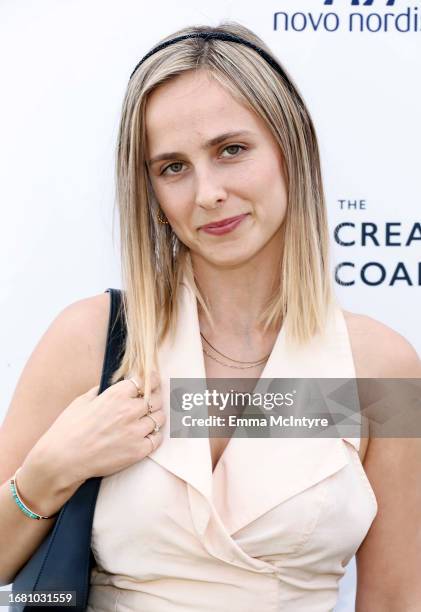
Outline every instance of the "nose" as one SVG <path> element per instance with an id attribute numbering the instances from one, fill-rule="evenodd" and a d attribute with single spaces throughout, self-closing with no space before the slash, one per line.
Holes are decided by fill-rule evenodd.
<path id="1" fill-rule="evenodd" d="M 221 207 L 226 200 L 227 196 L 226 189 L 221 185 L 220 178 L 218 178 L 217 173 L 208 167 L 203 167 L 196 170 L 195 185 L 195 202 L 197 206 L 206 210 L 211 210 Z"/>

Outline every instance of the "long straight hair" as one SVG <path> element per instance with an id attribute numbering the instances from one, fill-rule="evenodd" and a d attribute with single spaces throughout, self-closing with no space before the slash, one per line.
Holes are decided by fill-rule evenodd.
<path id="1" fill-rule="evenodd" d="M 127 340 L 120 367 L 114 374 L 113 383 L 129 375 L 141 376 L 145 382 L 145 397 L 150 395 L 151 372 L 158 369 L 157 352 L 164 338 L 175 331 L 180 284 L 184 274 L 211 324 L 212 317 L 195 281 L 189 250 L 178 238 L 169 225 L 160 224 L 157 220 L 159 205 L 152 188 L 146 164 L 145 110 L 149 94 L 159 86 L 188 71 L 205 70 L 231 93 L 233 97 L 263 119 L 279 145 L 285 165 L 288 196 L 286 216 L 284 220 L 284 244 L 280 259 L 279 282 L 259 320 L 265 331 L 284 325 L 286 342 L 306 343 L 315 334 L 323 331 L 334 296 L 330 278 L 328 226 L 321 174 L 318 143 L 312 120 L 299 92 L 289 75 L 289 84 L 255 51 L 242 44 L 214 39 L 188 38 L 168 46 L 149 57 L 135 72 L 128 85 L 124 99 L 118 137 L 116 161 L 116 204 L 119 212 L 123 291 L 123 309 L 127 327 Z M 197 26 L 182 28 L 160 42 L 182 35 L 209 30 L 235 34 L 257 45 L 273 56 L 272 52 L 256 34 L 244 26 L 232 21 L 225 21 L 217 27 Z"/>

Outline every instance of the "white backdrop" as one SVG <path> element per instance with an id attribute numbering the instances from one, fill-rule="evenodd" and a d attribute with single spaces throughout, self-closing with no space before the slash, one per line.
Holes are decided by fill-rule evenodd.
<path id="1" fill-rule="evenodd" d="M 263 3 L 221 0 L 206 2 L 164 0 L 148 3 L 132 0 L 2 0 L 0 7 L 0 52 L 2 93 L 0 99 L 0 200 L 1 204 L 0 249 L 1 262 L 0 297 L 2 319 L 0 379 L 1 389 L 0 422 L 5 413 L 18 377 L 36 342 L 59 311 L 71 302 L 120 285 L 118 243 L 112 236 L 114 152 L 120 108 L 128 78 L 139 58 L 164 35 L 189 24 L 217 25 L 221 19 L 232 18 L 251 28 L 267 42 L 296 81 L 310 109 L 319 136 L 335 265 L 343 264 L 337 273 L 341 282 L 355 282 L 348 286 L 336 284 L 337 293 L 345 309 L 370 315 L 400 332 L 421 352 L 419 316 L 421 301 L 421 214 L 419 184 L 421 125 L 418 117 L 421 98 L 421 2 L 374 0 L 366 6 L 351 5 L 351 0 L 268 0 Z M 341 585 L 341 599 L 336 611 L 351 612 L 354 608 L 354 560 Z M 335 241 L 335 228 L 344 223 L 337 236 L 346 246 Z M 363 231 L 372 236 L 362 241 Z"/>

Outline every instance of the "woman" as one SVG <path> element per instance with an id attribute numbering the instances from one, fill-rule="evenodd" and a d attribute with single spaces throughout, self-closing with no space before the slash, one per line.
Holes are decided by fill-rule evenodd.
<path id="1" fill-rule="evenodd" d="M 280 610 L 325 612 L 335 607 L 338 581 L 356 551 L 358 566 L 357 612 L 416 610 L 421 594 L 417 572 L 421 559 L 419 531 L 420 483 L 412 476 L 421 464 L 419 440 L 371 439 L 349 438 L 238 439 L 219 436 L 193 439 L 169 437 L 170 378 L 274 378 L 420 377 L 420 362 L 412 346 L 396 332 L 369 318 L 340 310 L 330 284 L 327 225 L 316 136 L 306 107 L 288 75 L 273 61 L 265 44 L 247 28 L 228 22 L 216 28 L 198 27 L 179 30 L 140 62 L 132 74 L 123 107 L 118 146 L 117 172 L 127 332 L 126 348 L 112 387 L 97 397 L 109 310 L 109 296 L 104 294 L 72 304 L 59 315 L 36 348 L 21 377 L 1 432 L 0 536 L 14 553 L 0 556 L 0 577 L 7 584 L 52 526 L 53 520 L 31 521 L 17 507 L 8 490 L 8 480 L 18 467 L 17 485 L 28 506 L 47 517 L 54 514 L 86 478 L 103 475 L 95 512 L 91 544 L 98 564 L 92 573 L 89 610 L 210 611 Z"/>

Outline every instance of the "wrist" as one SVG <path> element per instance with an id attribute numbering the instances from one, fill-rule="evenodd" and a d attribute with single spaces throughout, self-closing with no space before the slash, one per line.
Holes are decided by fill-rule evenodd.
<path id="1" fill-rule="evenodd" d="M 39 474 L 44 481 L 48 481 L 54 493 L 59 495 L 75 491 L 86 479 L 84 475 L 76 473 L 77 463 L 73 457 L 68 457 L 65 448 L 61 453 L 57 452 L 55 446 L 53 448 L 48 442 L 41 438 L 28 454 L 21 467 L 28 465 L 35 477 Z"/>
<path id="2" fill-rule="evenodd" d="M 59 470 L 57 465 L 49 465 L 39 458 L 35 456 L 30 457 L 28 456 L 19 470 L 17 476 L 17 487 L 22 500 L 30 509 L 39 514 L 46 516 L 50 516 L 58 512 L 66 502 L 81 485 L 84 481 L 75 481 L 70 478 Z"/>

